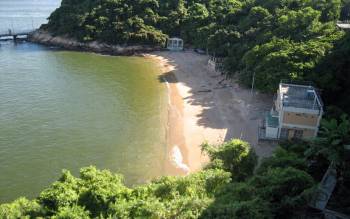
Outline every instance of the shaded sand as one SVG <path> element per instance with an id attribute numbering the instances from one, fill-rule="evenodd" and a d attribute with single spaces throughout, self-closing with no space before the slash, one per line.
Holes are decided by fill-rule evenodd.
<path id="1" fill-rule="evenodd" d="M 208 157 L 201 153 L 201 149 L 200 145 L 205 142 L 212 144 L 219 144 L 234 138 L 239 138 L 249 142 L 255 149 L 259 157 L 268 157 L 273 151 L 273 146 L 258 144 L 258 126 L 265 112 L 269 110 L 272 105 L 272 96 L 255 93 L 252 95 L 250 90 L 245 88 L 240 87 L 237 83 L 227 80 L 220 74 L 209 69 L 207 64 L 208 60 L 207 56 L 197 54 L 191 51 L 185 52 L 156 52 L 146 56 L 155 60 L 161 67 L 163 73 L 159 79 L 161 82 L 166 83 L 169 89 L 169 116 L 168 147 L 169 161 L 166 165 L 167 172 L 173 175 L 182 175 L 200 170 L 208 161 Z"/>

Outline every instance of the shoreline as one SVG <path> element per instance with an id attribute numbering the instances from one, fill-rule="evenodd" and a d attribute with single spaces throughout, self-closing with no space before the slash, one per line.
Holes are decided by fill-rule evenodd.
<path id="1" fill-rule="evenodd" d="M 164 165 L 165 171 L 168 175 L 180 176 L 187 175 L 193 171 L 189 165 L 189 161 L 188 146 L 186 145 L 186 141 L 184 133 L 183 111 L 184 105 L 183 100 L 181 96 L 178 91 L 175 81 L 177 81 L 174 71 L 176 71 L 176 67 L 172 64 L 166 58 L 153 54 L 150 53 L 146 54 L 142 54 L 141 56 L 154 61 L 156 65 L 160 66 L 161 71 L 160 75 L 162 80 L 165 84 L 167 88 L 168 102 L 168 107 L 167 112 L 168 116 L 167 123 L 167 146 L 167 155 L 166 160 Z"/>
<path id="2" fill-rule="evenodd" d="M 272 96 L 256 93 L 252 96 L 250 90 L 239 86 L 236 82 L 227 80 L 223 75 L 208 68 L 207 63 L 209 58 L 205 55 L 200 55 L 192 51 L 176 52 L 170 52 L 158 47 L 142 46 L 130 46 L 124 47 L 95 42 L 87 43 L 82 43 L 75 40 L 59 36 L 54 37 L 47 32 L 38 30 L 29 38 L 29 42 L 37 43 L 49 46 L 56 46 L 64 49 L 85 52 L 91 52 L 106 55 L 119 56 L 139 56 L 151 59 L 159 66 L 161 71 L 160 75 L 167 87 L 168 96 L 167 155 L 164 169 L 167 175 L 183 176 L 200 170 L 209 162 L 209 158 L 201 152 L 201 145 L 205 142 L 214 145 L 218 145 L 233 138 L 239 138 L 250 143 L 260 158 L 267 157 L 272 154 L 274 147 L 259 144 L 257 139 L 258 127 L 265 112 L 269 110 Z"/>
<path id="3" fill-rule="evenodd" d="M 47 46 L 52 46 L 67 50 L 85 52 L 91 52 L 114 56 L 122 55 L 123 56 L 131 56 L 144 53 L 150 53 L 156 51 L 160 51 L 164 49 L 160 46 L 142 45 L 132 45 L 128 46 L 114 45 L 104 43 L 96 41 L 88 42 L 81 42 L 75 39 L 64 36 L 54 36 L 47 31 L 42 30 L 38 29 L 28 36 L 27 41 L 30 42 L 39 44 Z"/>
<path id="4" fill-rule="evenodd" d="M 219 145 L 234 138 L 239 138 L 250 143 L 255 150 L 259 158 L 267 157 L 272 154 L 274 147 L 269 145 L 258 143 L 258 127 L 265 112 L 270 109 L 270 103 L 272 99 L 270 95 L 255 93 L 252 97 L 251 90 L 240 86 L 235 82 L 227 79 L 219 73 L 209 69 L 207 65 L 209 57 L 205 55 L 200 55 L 191 51 L 177 52 L 159 51 L 142 55 L 153 60 L 160 66 L 163 79 L 166 83 L 168 88 L 169 96 L 168 122 L 169 128 L 167 136 L 168 138 L 166 172 L 170 175 L 184 175 L 201 170 L 209 161 L 208 156 L 203 154 L 201 150 L 201 144 L 207 142 L 212 145 Z"/>
<path id="5" fill-rule="evenodd" d="M 181 56 L 181 52 L 152 52 L 154 53 L 143 54 L 144 57 L 152 59 L 160 66 L 162 78 L 166 84 L 168 91 L 169 100 L 168 107 L 168 114 L 167 153 L 168 151 L 165 167 L 165 169 L 168 175 L 183 176 L 201 170 L 209 161 L 209 157 L 202 153 L 201 146 L 205 141 L 214 144 L 219 144 L 223 142 L 223 136 L 227 134 L 225 129 L 216 130 L 212 129 L 207 137 L 205 131 L 202 126 L 197 123 L 196 115 L 202 110 L 201 106 L 196 109 L 194 109 L 188 101 L 190 87 L 178 80 L 182 73 L 189 73 L 183 71 L 182 66 L 185 63 L 176 62 L 180 60 L 171 60 L 171 58 L 166 56 L 166 54 L 175 54 Z"/>

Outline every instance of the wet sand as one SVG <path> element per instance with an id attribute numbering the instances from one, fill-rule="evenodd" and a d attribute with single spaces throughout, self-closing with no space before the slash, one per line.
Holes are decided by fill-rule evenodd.
<path id="1" fill-rule="evenodd" d="M 219 73 L 209 69 L 207 64 L 208 60 L 208 56 L 197 54 L 191 51 L 184 52 L 156 52 L 145 56 L 154 59 L 160 66 L 162 70 L 161 81 L 165 83 L 168 87 L 169 94 L 168 145 L 168 161 L 166 165 L 166 172 L 172 175 L 183 175 L 200 170 L 205 166 L 209 159 L 205 154 L 202 154 L 200 145 L 205 142 L 216 145 L 234 138 L 239 138 L 249 142 L 255 149 L 259 157 L 268 157 L 272 152 L 274 147 L 267 145 L 262 145 L 258 143 L 258 126 L 264 114 L 272 105 L 272 96 L 260 94 L 255 92 L 253 95 L 249 89 L 243 88 L 233 81 L 227 80 Z"/>

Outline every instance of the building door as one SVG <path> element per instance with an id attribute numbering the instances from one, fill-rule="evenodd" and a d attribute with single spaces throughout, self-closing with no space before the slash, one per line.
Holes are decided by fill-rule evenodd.
<path id="1" fill-rule="evenodd" d="M 281 131 L 280 135 L 280 139 L 288 139 L 289 131 L 288 129 L 284 128 L 282 128 Z"/>

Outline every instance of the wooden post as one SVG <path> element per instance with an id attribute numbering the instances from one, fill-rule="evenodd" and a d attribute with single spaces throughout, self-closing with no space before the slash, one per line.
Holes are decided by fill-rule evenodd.
<path id="1" fill-rule="evenodd" d="M 17 39 L 17 35 L 13 35 L 13 40 L 16 41 Z"/>

